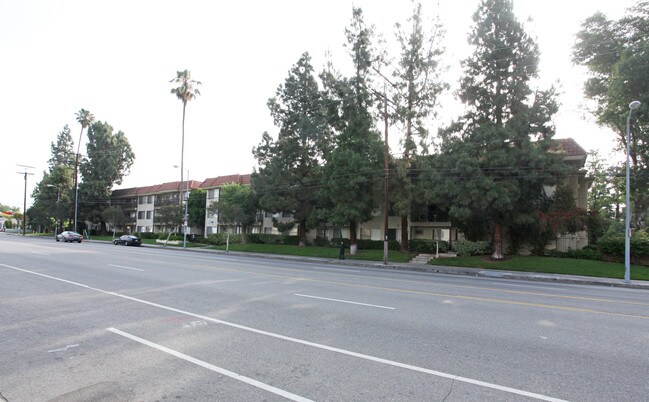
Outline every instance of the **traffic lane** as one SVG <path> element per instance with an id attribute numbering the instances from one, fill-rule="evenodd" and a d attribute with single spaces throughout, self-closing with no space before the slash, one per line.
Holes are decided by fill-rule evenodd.
<path id="1" fill-rule="evenodd" d="M 3 278 L 9 277 L 10 281 L 2 281 L 0 286 L 3 303 L 3 322 L 12 324 L 0 326 L 3 352 L 0 356 L 0 389 L 5 398 L 12 401 L 50 400 L 87 400 L 98 399 L 123 400 L 158 400 L 181 397 L 201 400 L 242 398 L 248 400 L 268 399 L 266 393 L 236 381 L 222 382 L 222 376 L 204 374 L 204 369 L 185 364 L 177 359 L 126 343 L 106 331 L 107 325 L 117 323 L 123 318 L 128 322 L 146 326 L 148 321 L 165 319 L 145 305 L 141 306 L 109 295 L 57 281 L 43 281 L 44 277 L 11 277 L 2 271 Z M 179 323 L 172 318 L 173 327 Z"/>
<path id="2" fill-rule="evenodd" d="M 470 335 L 475 332 L 475 327 L 480 328 L 479 317 L 476 318 L 476 325 L 468 330 L 462 328 L 456 333 L 457 337 L 447 331 L 434 332 L 432 328 L 427 327 L 418 332 L 413 330 L 412 325 L 404 336 L 404 328 L 408 328 L 408 323 L 403 324 L 399 323 L 385 331 L 388 323 L 375 323 L 376 328 L 370 327 L 375 321 L 370 319 L 367 325 L 359 324 L 359 317 L 355 317 L 351 320 L 342 318 L 332 319 L 337 316 L 331 312 L 324 314 L 312 311 L 305 311 L 305 332 L 310 332 L 312 339 L 318 339 L 325 334 L 331 338 L 325 340 L 333 343 L 333 339 L 345 339 L 343 345 L 349 346 L 349 340 L 356 341 L 363 338 L 357 348 L 370 348 L 366 351 L 386 350 L 389 355 L 405 357 L 409 356 L 410 361 L 415 361 L 422 358 L 421 353 L 415 353 L 419 350 L 434 350 L 440 339 L 453 339 L 464 340 L 464 343 L 449 345 L 447 350 L 440 354 L 441 358 L 447 355 L 451 362 L 461 362 L 472 361 L 472 368 L 477 368 L 475 374 L 480 375 L 484 372 L 504 373 L 503 379 L 510 381 L 521 373 L 542 373 L 546 362 L 535 358 L 531 362 L 541 363 L 537 371 L 535 367 L 527 367 L 530 363 L 524 359 L 530 352 L 534 352 L 534 348 L 530 347 L 529 340 L 513 340 L 508 338 L 520 328 L 518 324 L 513 331 L 504 331 L 499 326 L 497 335 L 505 340 L 504 344 L 489 339 L 492 329 L 488 330 L 486 336 L 478 333 L 468 344 L 478 346 L 477 350 L 467 353 L 467 339 L 466 332 Z M 248 306 L 247 311 L 253 311 L 258 313 L 257 320 L 270 316 L 272 322 L 266 322 L 266 327 L 270 327 L 272 323 L 283 325 L 284 333 L 294 333 L 299 332 L 300 324 L 297 320 L 295 312 L 291 313 L 282 312 L 281 304 L 264 308 L 260 306 Z M 513 374 L 506 371 L 513 363 L 523 364 L 527 369 Z M 549 354 L 553 356 L 547 363 L 551 367 L 554 359 L 561 359 L 565 352 L 564 348 L 557 354 Z M 419 338 L 426 340 L 432 340 L 436 343 L 419 345 L 413 348 Z M 577 377 L 573 382 L 588 386 L 588 378 Z M 382 339 L 396 339 L 400 342 L 388 344 L 380 344 Z M 495 351 L 494 355 L 484 356 L 483 348 L 491 349 Z M 209 300 L 209 295 L 200 295 L 191 300 Z M 523 384 L 529 382 L 529 377 L 525 376 L 516 380 Z M 570 374 L 574 367 L 567 367 L 563 372 L 563 376 Z M 465 359 L 453 354 L 459 350 L 465 354 Z M 225 309 L 230 315 L 237 307 L 233 307 Z M 591 366 L 588 362 L 580 361 L 587 369 Z M 382 330 L 383 334 L 375 338 L 371 338 L 372 334 L 381 334 Z M 446 319 L 440 319 L 436 322 L 446 323 Z M 290 318 L 288 325 L 283 318 Z M 466 371 L 466 366 L 457 369 Z M 297 306 L 298 310 L 303 310 L 303 306 Z M 422 365 L 429 362 L 424 358 Z M 341 323 L 340 327 L 335 327 L 337 322 Z M 178 295 L 174 295 L 175 300 L 179 299 Z M 217 313 L 223 313 L 222 307 Z M 341 318 L 345 316 L 338 312 Z M 540 355 L 545 354 L 542 349 Z M 483 310 L 480 316 L 485 315 Z M 500 314 L 506 316 L 510 313 Z M 361 332 L 356 334 L 354 330 Z"/>
<path id="3" fill-rule="evenodd" d="M 15 303 L 24 310 L 14 312 L 37 325 L 30 332 L 48 332 L 47 340 L 41 345 L 42 338 L 36 338 L 31 348 L 26 344 L 16 348 L 21 356 L 12 356 L 13 363 L 28 362 L 22 367 L 14 367 L 3 375 L 5 394 L 11 400 L 30 400 L 57 397 L 68 400 L 97 395 L 92 392 L 113 393 L 127 397 L 140 396 L 150 399 L 166 395 L 157 389 L 163 380 L 167 387 L 160 387 L 194 399 L 214 394 L 207 384 L 223 377 L 210 372 L 194 371 L 194 366 L 170 358 L 159 351 L 118 337 L 102 335 L 104 326 L 112 324 L 172 348 L 252 378 L 268 379 L 276 387 L 295 388 L 306 394 L 316 392 L 316 399 L 402 399 L 407 396 L 413 399 L 439 398 L 451 388 L 448 379 L 423 379 L 399 369 L 366 361 L 356 362 L 356 358 L 345 356 L 342 364 L 338 355 L 309 346 L 288 344 L 286 340 L 274 338 L 267 340 L 267 336 L 220 325 L 201 325 L 182 316 L 151 308 L 146 304 L 125 305 L 119 300 L 89 300 L 87 287 L 73 297 L 63 289 L 70 283 L 53 284 L 56 292 L 48 294 L 48 321 L 38 314 L 44 306 L 27 303 Z M 227 388 L 224 399 L 263 399 L 256 394 L 260 389 L 243 391 L 236 388 L 242 386 L 235 380 L 235 388 Z M 194 374 L 201 385 L 196 392 L 187 394 L 184 386 Z M 498 394 L 488 390 L 477 391 L 471 386 L 464 392 L 475 397 Z M 29 284 L 30 291 L 37 295 L 48 291 Z M 48 379 L 35 385 L 36 378 Z M 219 388 L 230 386 L 219 381 Z M 464 386 L 456 386 L 458 393 Z M 87 310 L 95 312 L 88 317 Z"/>
<path id="4" fill-rule="evenodd" d="M 112 245 L 93 244 L 89 249 L 83 250 L 57 247 L 39 248 L 44 253 L 107 253 L 107 257 L 95 257 L 102 262 L 111 258 L 121 262 L 114 264 L 114 268 L 142 267 L 142 263 L 151 270 L 160 274 L 174 276 L 174 268 L 193 269 L 217 269 L 224 273 L 227 269 L 263 275 L 271 275 L 276 272 L 280 276 L 314 280 L 324 280 L 344 278 L 346 284 L 361 284 L 373 280 L 377 287 L 382 283 L 399 283 L 401 289 L 416 291 L 412 286 L 427 286 L 426 290 L 436 287 L 447 290 L 463 289 L 472 292 L 492 292 L 497 295 L 522 296 L 516 300 L 533 303 L 541 303 L 537 300 L 531 300 L 532 297 L 558 299 L 562 306 L 569 305 L 564 302 L 572 298 L 587 303 L 576 307 L 587 308 L 591 305 L 619 303 L 627 303 L 642 306 L 649 306 L 642 291 L 626 289 L 611 289 L 580 286 L 571 288 L 569 293 L 564 288 L 550 285 L 545 289 L 541 288 L 532 289 L 531 285 L 502 280 L 504 285 L 515 289 L 504 289 L 502 284 L 491 279 L 485 282 L 483 278 L 460 278 L 408 272 L 386 272 L 381 270 L 350 267 L 339 267 L 327 265 L 286 261 L 270 261 L 253 258 L 221 256 L 207 256 L 197 253 L 180 253 L 176 251 L 154 249 L 141 254 L 140 249 L 119 247 L 120 251 L 116 253 L 112 252 Z M 69 258 L 69 264 L 77 263 L 81 264 L 92 263 L 95 255 Z M 479 297 L 487 297 L 486 293 L 474 294 Z M 170 266 L 171 271 L 159 272 Z M 159 258 L 151 264 L 151 258 Z M 133 268 L 138 271 L 144 268 Z"/>

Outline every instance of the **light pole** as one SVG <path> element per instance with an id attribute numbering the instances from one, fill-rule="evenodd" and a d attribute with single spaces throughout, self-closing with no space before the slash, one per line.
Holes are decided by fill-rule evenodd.
<path id="1" fill-rule="evenodd" d="M 56 207 L 55 226 L 55 239 L 57 238 L 58 232 L 58 215 L 59 211 L 60 191 L 60 186 L 56 186 L 51 184 L 47 184 L 47 187 L 53 188 L 57 188 L 57 196 Z"/>
<path id="2" fill-rule="evenodd" d="M 629 109 L 627 117 L 626 150 L 626 197 L 625 201 L 626 205 L 625 222 L 625 273 L 624 282 L 630 282 L 630 238 L 631 234 L 630 223 L 630 152 L 630 120 L 632 111 L 638 109 L 642 102 L 636 100 L 631 102 L 629 105 Z"/>

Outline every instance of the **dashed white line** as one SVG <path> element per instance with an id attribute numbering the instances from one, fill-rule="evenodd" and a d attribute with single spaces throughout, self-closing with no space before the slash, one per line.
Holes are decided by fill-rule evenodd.
<path id="1" fill-rule="evenodd" d="M 166 347 L 114 328 L 107 328 L 107 330 L 114 333 L 135 341 L 158 350 L 205 368 L 218 373 L 261 389 L 281 396 L 294 401 L 307 402 L 312 400 L 303 397 L 253 379 L 206 362 Z"/>
<path id="2" fill-rule="evenodd" d="M 350 304 L 365 306 L 379 308 L 384 309 L 395 310 L 395 308 L 394 307 L 390 307 L 378 305 L 363 303 L 343 300 L 323 297 L 309 295 L 299 294 L 293 294 L 296 296 L 317 299 L 331 301 Z"/>
<path id="3" fill-rule="evenodd" d="M 492 284 L 506 286 L 522 287 L 529 288 L 535 288 L 537 289 L 541 288 L 543 289 L 547 289 L 547 287 L 535 286 L 531 285 L 527 285 L 515 284 L 499 282 L 492 282 Z M 565 290 L 565 288 L 556 287 L 552 287 L 553 290 Z"/>
<path id="4" fill-rule="evenodd" d="M 166 310 L 235 328 L 254 333 L 299 344 L 379 363 L 440 377 L 500 391 L 545 401 L 560 402 L 565 402 L 565 400 L 523 390 L 456 375 L 373 356 L 300 339 L 254 328 L 194 313 L 133 297 L 97 288 L 91 286 L 68 280 L 0 263 L 0 266 L 30 274 L 58 281 L 101 293 L 110 295 Z"/>
<path id="5" fill-rule="evenodd" d="M 137 268 L 128 267 L 119 265 L 109 264 L 108 264 L 109 266 L 124 269 L 126 269 L 138 271 L 145 271 L 145 270 Z"/>
<path id="6" fill-rule="evenodd" d="M 78 345 L 80 344 L 74 344 L 70 345 L 66 345 L 65 347 L 57 349 L 47 351 L 47 353 L 53 353 L 57 352 L 66 351 L 69 349 L 80 346 Z"/>
<path id="7" fill-rule="evenodd" d="M 32 251 L 29 253 L 35 254 L 47 256 L 51 255 L 47 253 L 45 253 Z"/>

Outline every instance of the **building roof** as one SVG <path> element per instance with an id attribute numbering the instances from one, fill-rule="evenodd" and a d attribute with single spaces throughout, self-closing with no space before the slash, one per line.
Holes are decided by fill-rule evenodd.
<path id="1" fill-rule="evenodd" d="M 552 139 L 550 147 L 550 151 L 557 152 L 565 153 L 567 157 L 582 156 L 586 156 L 587 152 L 572 138 L 567 138 L 565 139 Z"/>
<path id="2" fill-rule="evenodd" d="M 236 174 L 234 175 L 220 176 L 206 179 L 200 186 L 200 188 L 215 188 L 221 186 L 225 184 L 231 184 L 250 185 L 250 174 L 240 175 Z"/>
<path id="3" fill-rule="evenodd" d="M 190 180 L 181 182 L 180 181 L 170 182 L 148 186 L 113 190 L 112 197 L 118 198 L 127 197 L 135 197 L 145 195 L 160 194 L 174 192 L 178 192 L 186 189 L 188 183 L 191 190 L 194 189 L 200 188 L 202 183 L 200 181 Z"/>

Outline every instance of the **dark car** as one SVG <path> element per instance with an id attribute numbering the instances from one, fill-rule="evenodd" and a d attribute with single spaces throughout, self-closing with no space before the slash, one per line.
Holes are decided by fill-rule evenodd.
<path id="1" fill-rule="evenodd" d="M 56 238 L 57 241 L 72 242 L 76 242 L 81 243 L 83 239 L 82 235 L 76 232 L 72 231 L 64 231 L 57 235 Z"/>
<path id="2" fill-rule="evenodd" d="M 143 243 L 139 237 L 132 235 L 123 235 L 113 240 L 113 244 L 117 245 L 122 244 L 128 246 L 139 246 Z"/>

